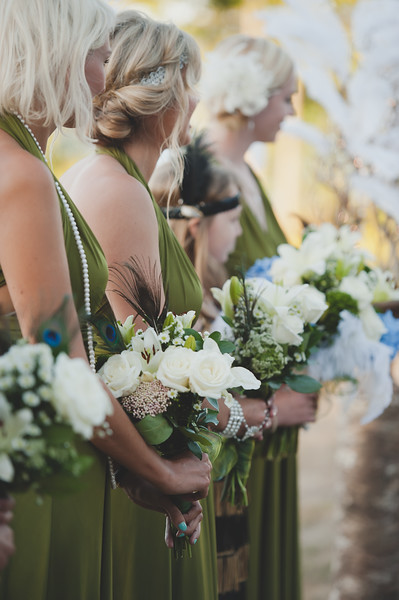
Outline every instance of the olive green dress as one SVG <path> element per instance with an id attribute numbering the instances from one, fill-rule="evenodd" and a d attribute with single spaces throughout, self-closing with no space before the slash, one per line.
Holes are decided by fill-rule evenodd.
<path id="1" fill-rule="evenodd" d="M 299 535 L 296 456 L 298 429 L 294 428 L 278 428 L 275 434 L 267 436 L 263 442 L 258 445 L 252 464 L 248 485 L 249 501 L 249 573 L 246 586 L 246 600 L 300 600 L 301 590 L 298 533 Z M 231 275 L 236 269 L 249 268 L 257 259 L 275 255 L 278 244 L 286 242 L 285 237 L 274 215 L 267 197 L 258 179 L 253 173 L 261 193 L 267 221 L 267 233 L 263 229 L 244 200 L 241 218 L 242 234 L 238 239 L 234 252 L 230 255 L 227 266 Z"/>
<path id="2" fill-rule="evenodd" d="M 157 600 L 217 600 L 216 540 L 212 490 L 206 500 L 202 501 L 204 516 L 200 538 L 192 550 L 192 558 L 186 557 L 177 561 L 164 542 L 165 518 L 161 515 L 141 508 L 133 504 L 122 490 L 118 489 L 112 493 L 114 597 L 123 600 L 141 600 L 145 598 Z M 202 299 L 201 285 L 190 261 L 174 235 L 160 209 L 154 200 L 146 182 L 134 162 L 121 150 L 114 148 L 102 149 L 98 152 L 111 155 L 123 166 L 130 175 L 142 183 L 152 197 L 159 227 L 159 249 L 164 289 L 168 291 L 168 308 L 177 314 L 193 309 L 199 315 Z"/>
<path id="3" fill-rule="evenodd" d="M 18 494 L 12 524 L 15 534 L 16 552 L 0 579 L 0 600 L 112 600 L 111 575 L 111 561 L 109 503 L 110 488 L 107 479 L 104 457 L 97 452 L 91 444 L 81 442 L 80 449 L 94 457 L 94 465 L 85 476 L 87 485 L 84 491 L 60 497 L 45 497 L 42 505 L 38 505 L 32 493 Z M 89 268 L 92 310 L 97 308 L 104 295 L 108 274 L 105 258 L 92 232 L 74 205 L 68 201 L 75 217 L 86 253 Z M 84 305 L 81 263 L 72 230 L 64 208 L 60 200 L 60 208 L 72 286 L 76 308 L 81 311 Z M 16 117 L 8 115 L 0 118 L 0 127 L 16 140 L 20 145 L 33 155 L 44 160 L 29 134 Z M 19 253 L 23 261 L 24 243 L 20 239 Z M 4 276 L 0 268 L 0 285 L 5 285 Z"/>

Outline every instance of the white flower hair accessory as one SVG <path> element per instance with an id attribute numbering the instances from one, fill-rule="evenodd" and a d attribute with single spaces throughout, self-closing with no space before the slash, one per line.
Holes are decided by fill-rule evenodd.
<path id="1" fill-rule="evenodd" d="M 227 113 L 232 114 L 239 110 L 244 116 L 251 117 L 262 111 L 267 105 L 270 97 L 273 80 L 273 74 L 266 71 L 255 52 L 240 53 L 242 47 L 238 47 L 236 51 L 228 56 L 222 56 L 217 52 L 208 53 L 201 84 L 201 90 L 202 98 L 215 114 Z"/>

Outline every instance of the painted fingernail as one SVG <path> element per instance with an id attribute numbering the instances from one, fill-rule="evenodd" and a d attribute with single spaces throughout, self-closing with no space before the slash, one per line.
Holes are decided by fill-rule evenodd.
<path id="1" fill-rule="evenodd" d="M 197 542 L 198 540 L 196 539 L 198 538 L 194 539 L 193 544 L 195 545 Z"/>
<path id="2" fill-rule="evenodd" d="M 184 521 L 182 522 L 178 525 L 178 528 L 183 532 L 187 530 L 187 525 Z"/>
<path id="3" fill-rule="evenodd" d="M 185 534 L 182 532 L 178 532 L 177 535 L 178 538 L 184 537 Z"/>

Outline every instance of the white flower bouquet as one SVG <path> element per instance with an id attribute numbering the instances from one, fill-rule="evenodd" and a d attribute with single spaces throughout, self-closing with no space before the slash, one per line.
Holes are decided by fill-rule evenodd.
<path id="1" fill-rule="evenodd" d="M 131 316 L 119 327 L 126 347 L 120 354 L 111 355 L 99 370 L 99 374 L 120 403 L 146 442 L 153 447 L 163 456 L 169 458 L 190 449 L 200 460 L 205 451 L 213 462 L 219 451 L 221 442 L 220 437 L 208 429 L 213 425 L 217 425 L 218 401 L 223 398 L 227 404 L 231 398 L 230 388 L 257 389 L 261 384 L 250 371 L 240 366 L 233 366 L 234 358 L 226 352 L 233 347 L 231 343 L 222 341 L 219 332 L 204 336 L 190 328 L 196 313 L 190 312 L 178 317 L 168 311 L 162 327 L 158 331 L 152 327 L 135 332 Z M 185 550 L 192 551 L 185 538 L 175 538 L 175 556 L 182 557 Z M 184 513 L 192 504 L 176 499 L 177 504 Z M 212 409 L 201 407 L 205 397 L 211 405 Z"/>
<path id="2" fill-rule="evenodd" d="M 21 340 L 6 351 L 0 358 L 0 490 L 2 494 L 34 488 L 39 494 L 79 489 L 81 483 L 77 478 L 91 465 L 91 458 L 78 453 L 75 442 L 77 438 L 90 439 L 96 433 L 106 435 L 110 430 L 105 418 L 112 413 L 112 405 L 99 379 L 81 358 L 72 359 L 62 351 L 55 357 L 51 348 L 45 343 L 29 344 Z"/>
<path id="3" fill-rule="evenodd" d="M 252 278 L 240 280 L 236 277 L 232 277 L 224 284 L 223 289 L 213 288 L 212 293 L 222 307 L 223 319 L 230 328 L 230 335 L 235 345 L 234 357 L 238 363 L 253 372 L 262 382 L 261 389 L 256 393 L 257 397 L 267 399 L 284 383 L 297 391 L 310 393 L 318 390 L 320 385 L 317 381 L 306 375 L 299 372 L 306 364 L 312 347 L 317 343 L 319 335 L 315 324 L 327 308 L 323 294 L 307 285 L 299 285 L 291 288 L 276 285 L 264 279 Z M 232 504 L 246 504 L 246 484 L 249 474 L 255 443 L 253 439 L 242 441 L 230 439 L 225 441 L 218 461 L 214 468 L 214 477 L 218 480 L 225 479 L 223 498 L 228 498 Z M 268 457 L 274 457 L 295 451 L 297 436 L 296 428 L 279 428 L 275 434 L 266 436 L 262 445 L 262 450 Z"/>
<path id="4" fill-rule="evenodd" d="M 170 456 L 188 449 L 201 459 L 203 450 L 214 455 L 215 436 L 209 436 L 208 425 L 217 423 L 218 400 L 222 398 L 228 403 L 231 396 L 229 390 L 233 388 L 256 389 L 261 384 L 250 371 L 240 366 L 232 366 L 234 358 L 224 351 L 231 348 L 231 344 L 222 341 L 219 332 L 204 336 L 190 328 L 196 313 L 192 311 L 181 316 L 176 316 L 169 312 L 159 333 L 152 327 L 134 332 L 131 316 L 120 328 L 127 348 L 122 353 L 111 356 L 100 369 L 99 374 L 112 392 L 119 400 L 146 441 L 165 455 Z M 202 401 L 205 397 L 215 409 L 202 409 Z"/>
<path id="5" fill-rule="evenodd" d="M 364 398 L 367 407 L 362 422 L 367 423 L 380 414 L 392 400 L 392 382 L 390 376 L 390 353 L 380 339 L 388 331 L 375 307 L 399 301 L 399 291 L 396 287 L 391 273 L 369 265 L 374 258 L 358 246 L 360 234 L 345 225 L 338 229 L 331 224 L 326 223 L 318 227 L 312 226 L 306 230 L 302 245 L 297 249 L 288 244 L 279 245 L 278 256 L 273 261 L 268 272 L 274 282 L 291 285 L 306 283 L 325 293 L 328 308 L 319 322 L 321 332 L 320 349 L 311 359 L 308 373 L 321 381 L 352 379 L 357 385 L 358 395 Z M 369 384 L 371 374 L 375 384 Z"/>

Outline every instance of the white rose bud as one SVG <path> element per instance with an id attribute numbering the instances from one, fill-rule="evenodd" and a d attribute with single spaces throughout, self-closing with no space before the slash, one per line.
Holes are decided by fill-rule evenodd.
<path id="1" fill-rule="evenodd" d="M 181 392 L 185 392 L 189 391 L 189 375 L 193 359 L 195 353 L 190 349 L 181 346 L 177 347 L 171 346 L 164 351 L 157 373 L 157 377 L 163 385 Z"/>

